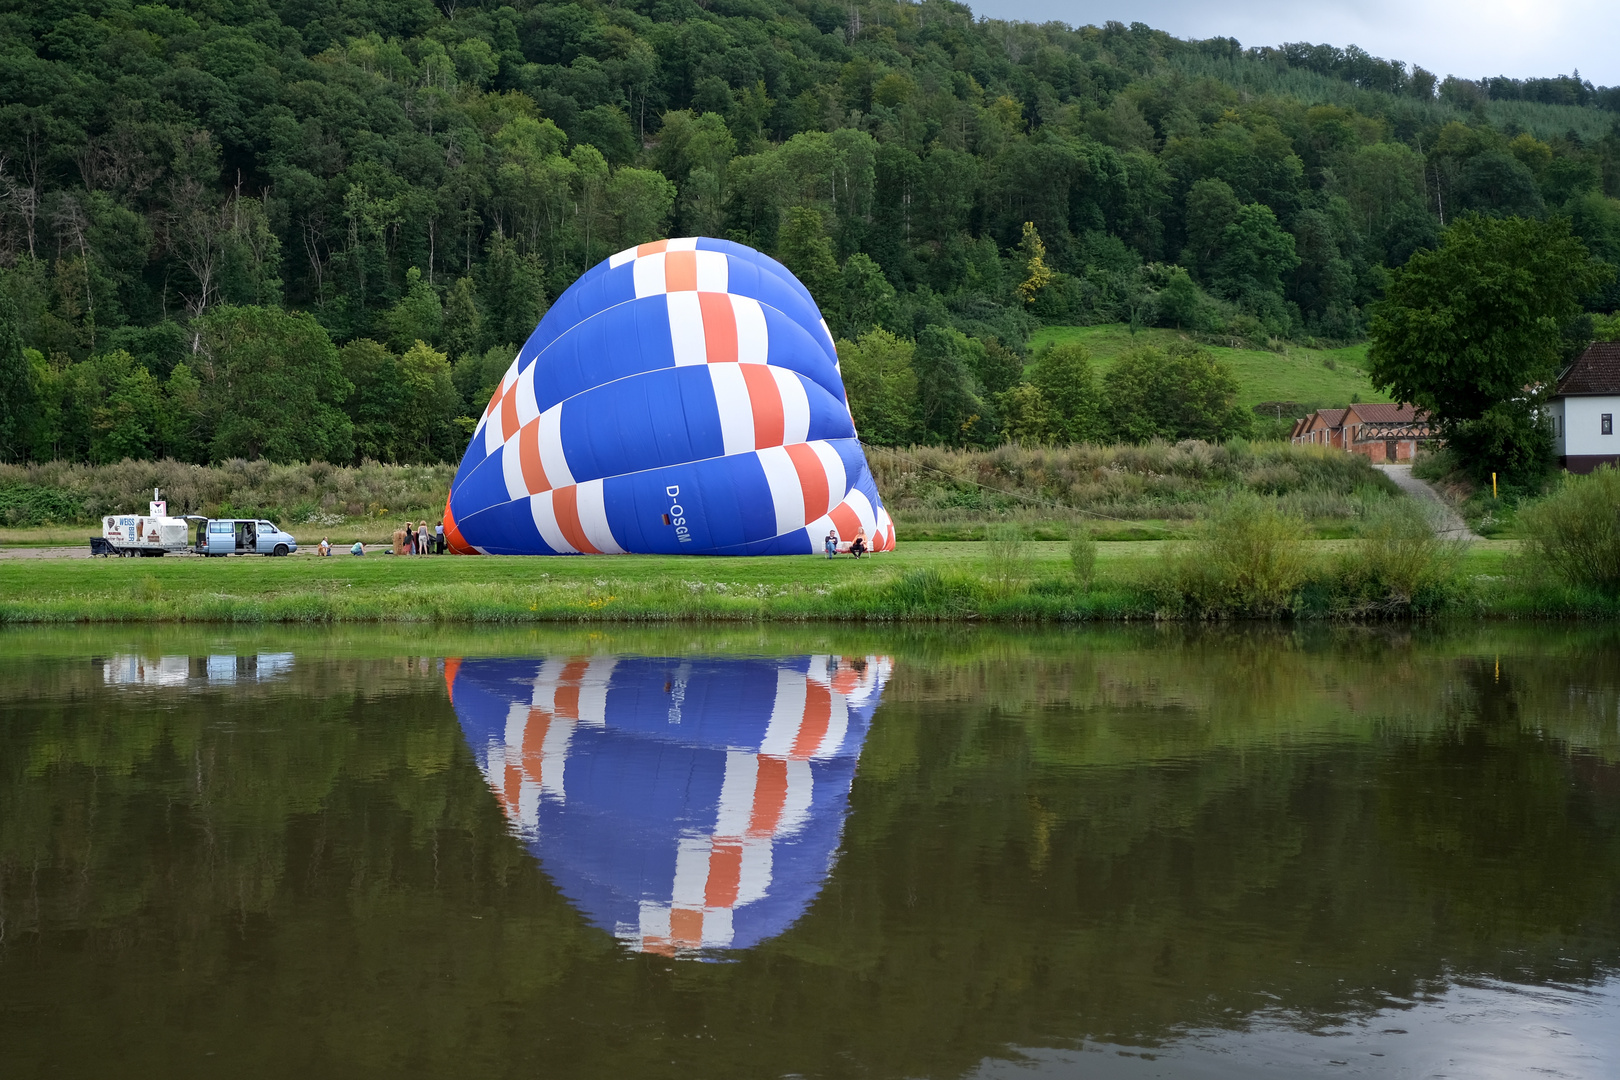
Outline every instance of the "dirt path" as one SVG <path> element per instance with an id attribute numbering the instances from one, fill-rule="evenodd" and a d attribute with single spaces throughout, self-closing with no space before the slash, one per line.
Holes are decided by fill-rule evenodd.
<path id="1" fill-rule="evenodd" d="M 1431 502 L 1437 508 L 1436 527 L 1437 534 L 1448 539 L 1481 540 L 1479 536 L 1471 531 L 1464 520 L 1446 503 L 1436 490 L 1427 483 L 1413 476 L 1411 465 L 1382 464 L 1377 466 L 1404 491 L 1414 498 Z"/>

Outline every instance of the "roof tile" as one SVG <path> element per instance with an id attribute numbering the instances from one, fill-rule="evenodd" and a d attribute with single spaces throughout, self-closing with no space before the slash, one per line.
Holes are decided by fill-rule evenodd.
<path id="1" fill-rule="evenodd" d="M 1553 396 L 1620 395 L 1620 342 L 1598 342 L 1591 345 L 1581 354 L 1564 374 Z"/>

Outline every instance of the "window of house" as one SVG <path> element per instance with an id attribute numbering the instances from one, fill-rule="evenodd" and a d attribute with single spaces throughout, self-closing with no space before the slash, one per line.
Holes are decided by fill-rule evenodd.
<path id="1" fill-rule="evenodd" d="M 1611 435 L 1614 433 L 1613 414 L 1606 413 L 1601 415 L 1601 434 L 1606 435 Z"/>

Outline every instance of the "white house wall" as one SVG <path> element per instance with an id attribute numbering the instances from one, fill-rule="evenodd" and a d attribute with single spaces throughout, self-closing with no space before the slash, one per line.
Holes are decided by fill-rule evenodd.
<path id="1" fill-rule="evenodd" d="M 1556 436 L 1557 455 L 1570 457 L 1620 454 L 1620 434 L 1602 435 L 1601 418 L 1603 414 L 1608 414 L 1620 423 L 1620 395 L 1603 396 L 1557 398 L 1552 402 Z"/>

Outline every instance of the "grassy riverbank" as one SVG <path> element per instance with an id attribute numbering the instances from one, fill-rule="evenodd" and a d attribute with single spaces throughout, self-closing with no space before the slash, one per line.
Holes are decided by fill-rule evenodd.
<path id="1" fill-rule="evenodd" d="M 1008 564 L 1006 550 L 980 543 L 915 543 L 891 554 L 860 560 L 809 557 L 764 559 L 631 556 L 544 559 L 490 558 L 295 557 L 291 559 L 42 561 L 0 563 L 0 623 L 116 622 L 464 622 L 922 620 L 977 622 L 1060 622 L 1205 617 L 1243 613 L 1202 610 L 1167 591 L 1164 543 L 1098 543 L 1095 576 L 1087 588 L 1075 578 L 1066 543 L 1024 543 Z M 1520 581 L 1511 570 L 1516 544 L 1498 540 L 1473 546 L 1444 580 L 1403 601 L 1354 587 L 1345 568 L 1355 552 L 1353 541 L 1316 541 L 1304 545 L 1310 567 L 1283 618 L 1376 618 L 1445 615 L 1472 616 L 1620 618 L 1620 602 L 1596 593 Z"/>

